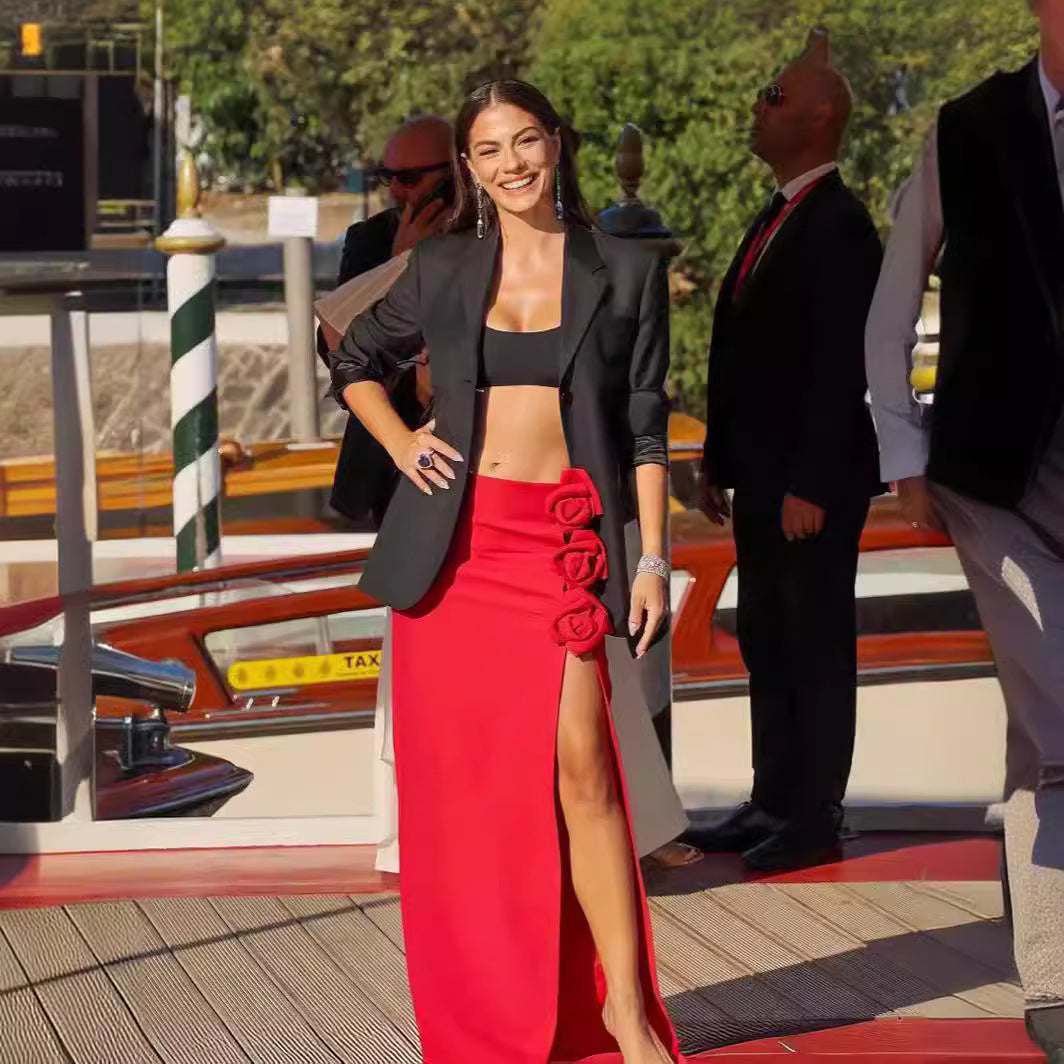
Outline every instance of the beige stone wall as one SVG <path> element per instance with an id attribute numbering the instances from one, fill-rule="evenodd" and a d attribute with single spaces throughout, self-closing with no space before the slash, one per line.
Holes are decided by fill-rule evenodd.
<path id="1" fill-rule="evenodd" d="M 155 453 L 170 450 L 169 351 L 165 345 L 148 343 L 93 347 L 91 361 L 98 449 L 106 451 Z M 286 351 L 282 345 L 223 344 L 219 352 L 219 409 L 221 434 L 247 443 L 289 436 Z M 53 451 L 49 354 L 45 348 L 0 348 L 0 459 L 50 455 Z M 322 434 L 336 435 L 342 432 L 344 415 L 329 398 L 320 400 Z M 319 395 L 323 395 L 329 383 L 319 365 Z"/>

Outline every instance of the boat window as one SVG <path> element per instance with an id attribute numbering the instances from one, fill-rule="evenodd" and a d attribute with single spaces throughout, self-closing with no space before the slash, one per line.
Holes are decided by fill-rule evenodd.
<path id="1" fill-rule="evenodd" d="M 379 607 L 215 631 L 205 636 L 205 646 L 231 694 L 237 696 L 263 691 L 296 691 L 313 684 L 376 680 L 380 669 L 380 650 L 385 628 L 385 610 Z"/>
<path id="2" fill-rule="evenodd" d="M 870 636 L 913 633 L 964 632 L 981 630 L 981 625 L 975 604 L 955 550 L 950 547 L 938 548 L 915 548 L 863 552 L 859 559 L 857 582 L 858 636 Z M 713 616 L 714 627 L 735 637 L 738 587 L 737 571 L 733 569 L 723 589 Z"/>

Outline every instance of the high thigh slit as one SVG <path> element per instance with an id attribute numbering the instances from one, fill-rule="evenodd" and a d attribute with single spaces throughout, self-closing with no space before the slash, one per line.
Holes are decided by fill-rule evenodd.
<path id="1" fill-rule="evenodd" d="M 395 753 L 399 800 L 399 836 L 403 841 L 400 892 L 409 979 L 426 1064 L 620 1064 L 621 1057 L 601 1018 L 606 986 L 588 926 L 572 887 L 568 840 L 557 792 L 557 729 L 567 652 L 594 654 L 607 726 L 615 784 L 625 813 L 636 894 L 640 977 L 649 1021 L 674 1061 L 680 1058 L 655 975 L 648 910 L 636 852 L 623 770 L 610 710 L 610 689 L 602 635 L 604 613 L 593 597 L 569 586 L 557 554 L 578 539 L 553 516 L 549 502 L 560 486 L 471 476 L 463 509 L 446 561 L 431 591 L 415 608 L 393 614 L 393 688 Z"/>

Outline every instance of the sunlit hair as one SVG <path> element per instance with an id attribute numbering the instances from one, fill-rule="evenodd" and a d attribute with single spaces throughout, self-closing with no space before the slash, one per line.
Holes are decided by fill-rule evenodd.
<path id="1" fill-rule="evenodd" d="M 565 225 L 593 228 L 593 220 L 580 190 L 575 165 L 578 137 L 562 120 L 546 96 L 540 90 L 525 82 L 509 79 L 490 82 L 474 90 L 464 102 L 455 121 L 455 206 L 450 228 L 453 232 L 466 230 L 476 227 L 477 217 L 476 191 L 474 181 L 462 157 L 468 155 L 471 129 L 477 117 L 489 107 L 504 104 L 515 106 L 533 116 L 547 133 L 560 135 L 559 165 Z M 494 204 L 486 194 L 484 200 L 485 223 L 489 229 L 497 224 L 497 212 Z"/>

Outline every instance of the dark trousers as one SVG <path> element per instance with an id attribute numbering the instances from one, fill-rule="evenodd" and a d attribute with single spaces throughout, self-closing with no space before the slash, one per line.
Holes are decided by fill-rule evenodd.
<path id="1" fill-rule="evenodd" d="M 855 584 L 860 535 L 870 506 L 867 498 L 851 499 L 828 509 L 822 534 L 813 539 L 788 543 L 781 529 L 782 492 L 736 488 L 733 511 L 739 585 L 737 619 L 739 646 L 750 676 L 754 785 L 751 800 L 773 815 L 801 822 L 818 822 L 831 816 L 843 799 L 851 766 L 856 724 L 856 623 Z"/>

